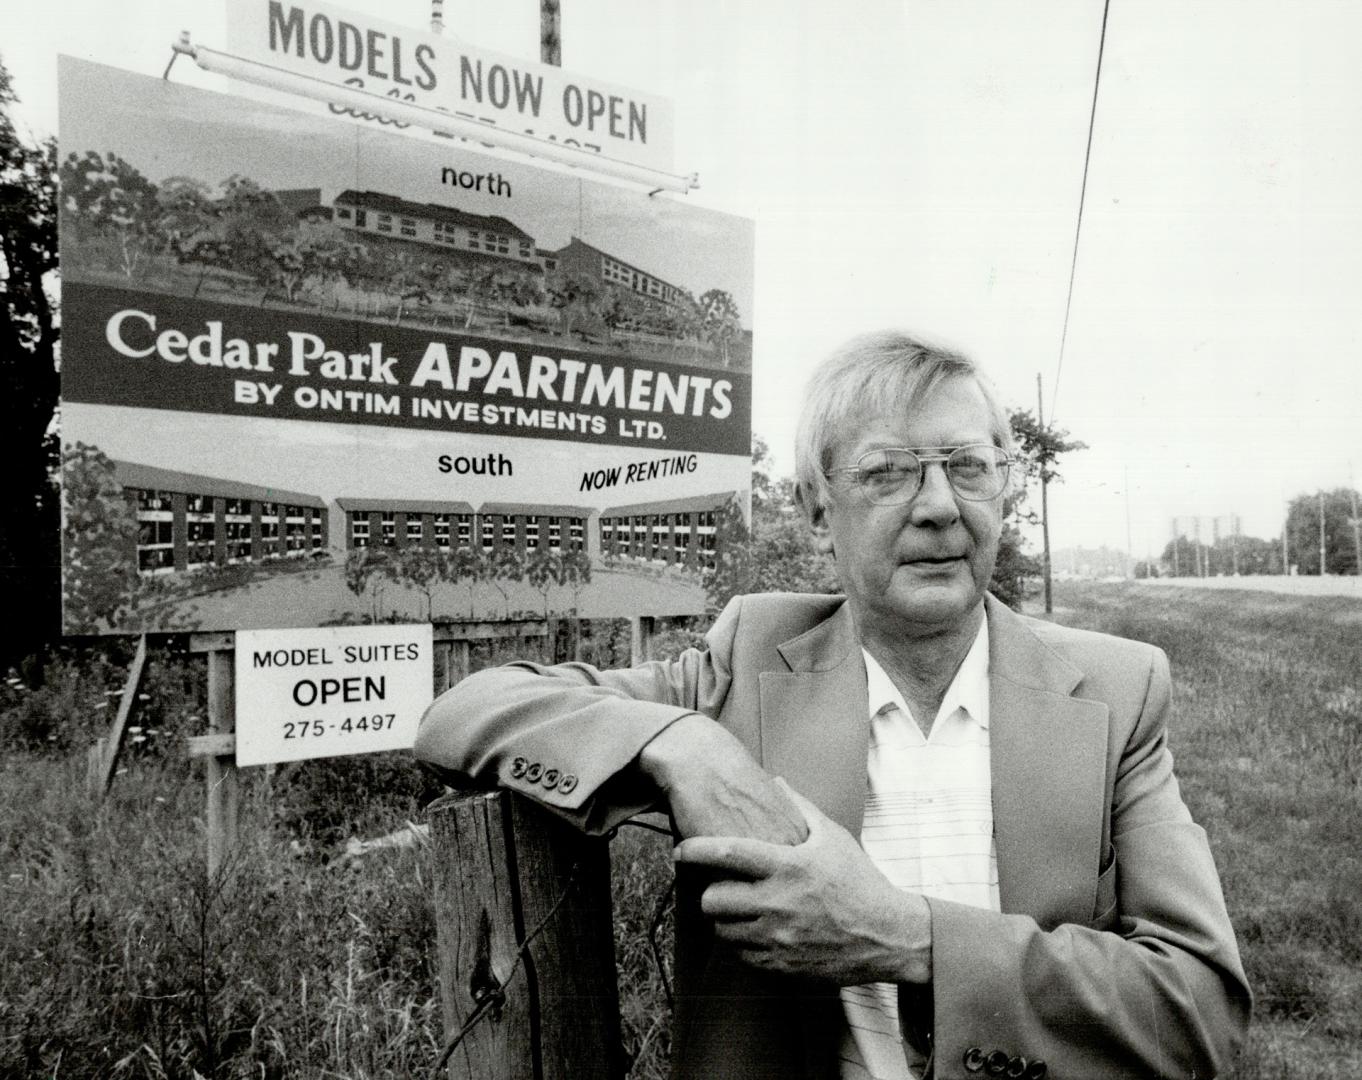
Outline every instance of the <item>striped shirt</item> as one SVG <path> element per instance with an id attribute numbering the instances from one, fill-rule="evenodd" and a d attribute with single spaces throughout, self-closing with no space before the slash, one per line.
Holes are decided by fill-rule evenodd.
<path id="1" fill-rule="evenodd" d="M 986 618 L 942 701 L 929 736 L 924 737 L 904 699 L 880 665 L 865 652 L 870 716 L 867 799 L 860 843 L 880 871 L 900 889 L 998 911 L 1000 907 L 990 788 L 987 622 Z M 908 1080 L 921 1076 L 926 1060 L 902 1037 L 896 984 L 878 983 L 842 988 L 841 995 L 848 1026 L 842 1045 L 841 1080 Z"/>

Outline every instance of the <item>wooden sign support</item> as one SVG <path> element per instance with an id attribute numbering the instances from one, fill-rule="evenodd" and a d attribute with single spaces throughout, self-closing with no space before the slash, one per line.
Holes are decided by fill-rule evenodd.
<path id="1" fill-rule="evenodd" d="M 435 915 L 442 1010 L 448 1048 L 447 1076 L 459 1080 L 511 1077 L 533 1080 L 575 1080 L 580 1077 L 621 1078 L 624 1074 L 612 929 L 608 840 L 586 837 L 527 799 L 502 792 L 448 795 L 428 808 L 434 852 Z"/>
<path id="2" fill-rule="evenodd" d="M 234 672 L 235 634 L 230 632 L 191 634 L 190 651 L 207 655 L 208 736 L 189 740 L 189 756 L 205 758 L 207 795 L 205 812 L 208 870 L 210 877 L 216 875 L 238 840 L 239 782 L 235 763 Z"/>
<path id="3" fill-rule="evenodd" d="M 637 666 L 644 663 L 651 658 L 652 640 L 655 630 L 656 620 L 654 616 L 635 616 L 630 619 L 631 629 L 631 666 Z"/>
<path id="4" fill-rule="evenodd" d="M 110 789 L 122 748 L 128 723 L 136 703 L 147 658 L 147 636 L 141 635 L 120 699 L 118 709 L 108 736 L 100 739 L 90 748 L 88 759 L 88 780 L 91 793 L 97 802 L 102 801 Z"/>

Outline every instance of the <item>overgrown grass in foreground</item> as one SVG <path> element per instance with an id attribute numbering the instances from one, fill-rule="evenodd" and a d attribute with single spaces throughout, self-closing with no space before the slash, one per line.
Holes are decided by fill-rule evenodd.
<path id="1" fill-rule="evenodd" d="M 1255 1020 L 1238 1080 L 1353 1080 L 1362 1075 L 1362 753 L 1362 605 L 1348 599 L 1290 597 L 1264 593 L 1067 584 L 1057 593 L 1057 620 L 1152 642 L 1168 651 L 1174 676 L 1174 709 L 1170 739 L 1185 797 L 1195 817 L 1208 830 L 1256 1001 Z"/>

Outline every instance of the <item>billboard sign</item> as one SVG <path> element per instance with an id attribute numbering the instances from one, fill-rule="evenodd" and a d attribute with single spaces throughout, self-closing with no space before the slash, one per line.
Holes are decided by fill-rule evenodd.
<path id="1" fill-rule="evenodd" d="M 239 631 L 235 641 L 236 765 L 246 766 L 412 748 L 421 716 L 431 697 L 432 627 L 426 624 L 287 630 Z"/>
<path id="2" fill-rule="evenodd" d="M 750 222 L 642 193 L 298 111 L 221 95 L 64 58 L 61 73 L 63 336 L 64 627 L 78 633 L 261 629 L 390 621 L 497 620 L 565 614 L 594 617 L 703 611 L 705 579 L 746 516 L 749 476 L 753 232 Z"/>
<path id="3" fill-rule="evenodd" d="M 673 171 L 671 102 L 580 74 L 486 50 L 454 38 L 392 23 L 330 4 L 284 0 L 234 0 L 228 7 L 228 53 L 290 72 L 448 112 L 453 115 L 664 172 Z M 331 105 L 331 113 L 394 128 L 406 127 L 401 122 L 378 118 L 341 105 Z"/>

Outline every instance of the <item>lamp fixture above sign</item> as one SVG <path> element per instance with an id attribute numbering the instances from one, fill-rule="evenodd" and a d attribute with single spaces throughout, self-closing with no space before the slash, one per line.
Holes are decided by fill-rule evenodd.
<path id="1" fill-rule="evenodd" d="M 328 104 L 342 106 L 398 123 L 429 129 L 437 134 L 463 138 L 642 185 L 655 192 L 664 190 L 685 193 L 699 186 L 698 174 L 680 175 L 609 157 L 597 152 L 455 115 L 447 111 L 295 72 L 192 43 L 186 30 L 172 46 L 175 55 L 188 55 L 203 70 Z"/>

